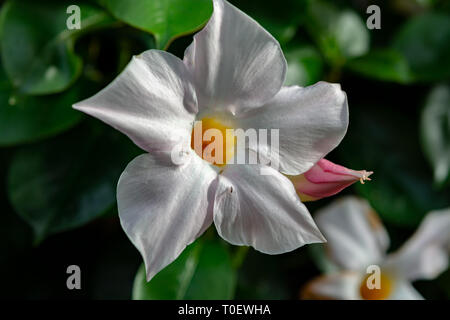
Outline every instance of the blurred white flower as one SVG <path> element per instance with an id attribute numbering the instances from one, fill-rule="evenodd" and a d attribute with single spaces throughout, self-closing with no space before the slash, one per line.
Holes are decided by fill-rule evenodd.
<path id="1" fill-rule="evenodd" d="M 279 44 L 271 35 L 252 19 L 226 1 L 214 0 L 214 13 L 205 28 L 194 36 L 194 40 L 185 53 L 184 62 L 168 52 L 149 50 L 134 58 L 118 78 L 95 96 L 74 105 L 74 108 L 96 117 L 124 133 L 147 153 L 136 158 L 127 166 L 118 183 L 117 195 L 119 214 L 125 232 L 144 258 L 148 280 L 170 263 L 214 222 L 219 235 L 232 244 L 252 246 L 263 253 L 276 254 L 293 250 L 305 244 L 325 241 L 305 206 L 301 203 L 291 182 L 281 173 L 293 175 L 304 173 L 340 143 L 346 132 L 348 123 L 347 97 L 339 85 L 322 82 L 310 87 L 283 87 L 286 71 L 286 62 Z M 279 129 L 279 172 L 270 167 L 266 168 L 270 175 L 260 175 L 261 164 L 254 165 L 244 164 L 217 166 L 198 155 L 191 147 L 194 121 L 202 121 L 204 128 L 215 129 L 221 132 L 228 128 Z M 182 161 L 175 163 L 171 158 L 172 149 L 181 146 Z M 268 149 L 266 144 L 248 146 L 255 152 Z"/>
<path id="2" fill-rule="evenodd" d="M 374 300 L 381 299 L 394 299 L 401 300 L 424 299 L 414 288 L 410 282 L 419 279 L 433 279 L 447 269 L 450 246 L 450 209 L 429 212 L 416 232 L 397 252 L 386 254 L 389 244 L 389 238 L 387 233 L 376 214 L 366 201 L 355 197 L 347 197 L 337 200 L 327 207 L 319 211 L 315 217 L 317 224 L 327 239 L 325 250 L 327 257 L 325 264 L 332 265 L 328 273 L 309 282 L 303 289 L 301 294 L 302 298 L 311 299 L 343 299 L 347 300 L 362 299 Z M 379 266 L 381 272 L 380 277 L 379 288 L 369 288 L 367 279 L 372 275 L 366 272 L 370 265 Z"/>

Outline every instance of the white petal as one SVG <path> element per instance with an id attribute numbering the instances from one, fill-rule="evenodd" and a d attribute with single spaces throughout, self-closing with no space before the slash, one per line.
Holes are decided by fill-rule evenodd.
<path id="1" fill-rule="evenodd" d="M 422 295 L 418 292 L 416 290 L 412 285 L 412 284 L 407 281 L 401 280 L 397 280 L 394 285 L 395 285 L 394 290 L 390 297 L 389 296 L 389 300 L 422 300 L 424 299 Z"/>
<path id="2" fill-rule="evenodd" d="M 168 151 L 176 144 L 187 137 L 191 136 L 192 126 L 197 108 L 197 103 L 195 90 L 189 80 L 188 72 L 181 60 L 169 53 L 156 50 L 149 50 L 138 56 L 135 56 L 125 69 L 111 84 L 91 98 L 75 104 L 74 108 L 84 112 L 101 120 L 127 135 L 137 145 L 147 151 Z"/>
<path id="3" fill-rule="evenodd" d="M 448 258 L 450 250 L 450 209 L 432 212 L 427 215 L 417 231 L 396 253 L 389 255 L 386 264 L 402 276 L 410 280 L 423 279 L 434 279 L 442 272 L 446 270 L 448 266 Z"/>
<path id="4" fill-rule="evenodd" d="M 310 169 L 314 164 L 337 146 L 343 138 L 346 132 L 348 124 L 348 108 L 346 94 L 341 90 L 340 85 L 321 82 L 305 88 L 296 87 L 283 87 L 275 97 L 264 106 L 244 114 L 240 120 L 241 127 L 259 129 L 279 129 L 279 151 L 280 171 L 286 174 L 295 175 L 303 173 Z M 263 145 L 258 146 L 250 145 L 251 150 L 263 152 L 269 148 Z M 267 143 L 272 139 L 268 138 Z"/>
<path id="5" fill-rule="evenodd" d="M 212 223 L 212 204 L 213 196 L 210 189 L 211 182 L 217 177 L 216 172 L 208 166 L 205 162 L 195 155 L 190 157 L 188 162 L 181 166 L 176 166 L 171 163 L 170 157 L 165 159 L 163 157 L 144 154 L 134 159 L 127 167 L 121 176 L 118 184 L 117 195 L 119 214 L 122 226 L 129 238 L 140 252 L 145 262 L 148 280 L 170 263 Z"/>
<path id="6" fill-rule="evenodd" d="M 214 220 L 218 233 L 227 241 L 236 245 L 248 245 L 263 253 L 278 254 L 291 251 L 305 244 L 325 241 L 305 206 L 300 201 L 291 182 L 283 175 L 271 168 L 266 168 L 266 173 L 272 173 L 268 175 L 260 175 L 261 165 L 227 165 L 224 171 L 219 177 L 219 181 L 216 191 L 214 207 Z"/>
<path id="7" fill-rule="evenodd" d="M 274 38 L 255 21 L 244 13 L 226 1 L 220 0 L 213 0 L 214 10 L 212 17 L 204 29 L 195 35 L 194 41 L 186 51 L 184 60 L 186 65 L 191 72 L 196 86 L 199 102 L 199 108 L 204 109 L 223 109 L 236 113 L 243 109 L 260 106 L 274 96 L 280 89 L 284 81 L 287 67 L 286 62 L 279 44 Z"/>
<path id="8" fill-rule="evenodd" d="M 360 300 L 359 289 L 361 278 L 359 273 L 355 272 L 343 272 L 339 273 L 321 276 L 318 277 L 309 282 L 302 291 L 302 299 L 328 300 Z"/>
<path id="9" fill-rule="evenodd" d="M 372 264 L 376 264 L 381 261 L 387 248 L 389 241 L 388 236 L 383 226 L 374 212 L 366 201 L 355 197 L 346 197 L 334 201 L 328 206 L 318 211 L 315 217 L 318 226 L 328 241 L 326 245 L 331 259 L 345 270 L 365 270 L 366 267 Z"/>

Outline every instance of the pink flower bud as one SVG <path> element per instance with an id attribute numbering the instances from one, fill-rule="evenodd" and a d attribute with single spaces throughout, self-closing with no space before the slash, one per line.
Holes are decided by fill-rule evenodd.
<path id="1" fill-rule="evenodd" d="M 312 168 L 302 175 L 294 176 L 288 176 L 293 183 L 298 194 L 303 202 L 316 200 L 334 195 L 338 193 L 347 187 L 359 180 L 363 185 L 365 180 L 372 180 L 368 177 L 374 172 L 364 170 L 358 171 L 352 170 L 333 163 L 325 159 L 320 159 Z"/>

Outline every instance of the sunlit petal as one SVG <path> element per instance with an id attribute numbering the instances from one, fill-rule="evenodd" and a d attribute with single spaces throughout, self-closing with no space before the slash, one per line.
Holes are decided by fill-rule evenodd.
<path id="1" fill-rule="evenodd" d="M 169 151 L 176 144 L 190 136 L 193 122 L 197 108 L 197 101 L 194 89 L 189 80 L 186 69 L 181 60 L 169 53 L 156 50 L 149 50 L 133 58 L 123 72 L 110 84 L 100 92 L 88 99 L 75 104 L 74 108 L 84 112 L 105 122 L 130 137 L 136 145 L 147 151 Z"/>
<path id="2" fill-rule="evenodd" d="M 200 109 L 227 110 L 237 114 L 243 110 L 260 106 L 274 96 L 280 89 L 284 81 L 287 67 L 285 58 L 278 42 L 253 19 L 226 1 L 220 0 L 214 0 L 214 11 L 210 20 L 204 29 L 195 35 L 194 41 L 186 51 L 184 61 L 191 73 L 197 90 Z"/>
<path id="3" fill-rule="evenodd" d="M 339 85 L 324 82 L 320 82 L 315 85 L 305 88 L 295 87 L 285 87 L 270 101 L 260 108 L 250 111 L 239 118 L 241 128 L 268 129 L 279 129 L 279 155 L 280 171 L 285 174 L 296 175 L 304 173 L 338 145 L 345 135 L 348 124 L 348 108 L 346 96 Z M 251 149 L 271 159 L 272 157 L 266 153 L 270 151 L 271 137 L 269 130 L 268 145 L 258 144 L 249 145 Z"/>
<path id="4" fill-rule="evenodd" d="M 168 157 L 156 156 L 145 154 L 134 159 L 127 167 L 120 178 L 118 185 L 117 196 L 119 214 L 122 226 L 129 238 L 140 252 L 145 262 L 148 280 L 170 263 L 212 223 L 212 198 L 210 189 L 211 183 L 218 175 L 205 162 L 195 155 L 191 157 L 185 164 L 178 166 L 173 165 Z"/>
<path id="5" fill-rule="evenodd" d="M 226 167 L 224 171 L 220 176 L 216 192 L 214 207 L 214 222 L 219 234 L 226 240 L 233 244 L 252 246 L 257 250 L 269 254 L 278 254 L 290 251 L 309 243 L 325 242 L 325 240 L 315 224 L 307 209 L 300 201 L 291 182 L 285 177 L 271 168 L 265 168 L 272 174 L 268 175 L 261 175 L 261 165 L 232 165 Z"/>

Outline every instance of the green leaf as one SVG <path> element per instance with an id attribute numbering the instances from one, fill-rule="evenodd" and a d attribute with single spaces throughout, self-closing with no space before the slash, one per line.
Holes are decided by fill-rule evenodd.
<path id="1" fill-rule="evenodd" d="M 7 1 L 2 8 L 0 21 L 2 56 L 2 61 L 6 72 L 14 87 L 24 93 L 36 95 L 54 93 L 62 91 L 71 85 L 81 73 L 82 61 L 73 51 L 74 41 L 78 35 L 95 27 L 103 26 L 112 20 L 106 13 L 88 5 L 80 5 L 81 13 L 81 29 L 68 30 L 66 24 L 69 15 L 65 11 L 70 4 L 64 1 L 56 3 L 38 1 Z"/>
<path id="2" fill-rule="evenodd" d="M 304 47 L 291 50 L 287 50 L 285 54 L 288 65 L 288 67 L 285 84 L 286 86 L 292 85 L 307 86 L 315 83 L 321 79 L 323 71 L 323 62 L 319 53 L 313 47 Z"/>
<path id="3" fill-rule="evenodd" d="M 13 158 L 8 174 L 8 190 L 9 198 L 15 210 L 34 230 L 36 244 L 48 235 L 78 227 L 102 215 L 115 204 L 116 185 L 119 177 L 126 165 L 138 152 L 137 148 L 124 136 L 118 132 L 99 124 L 94 125 L 84 125 L 68 134 L 40 144 L 22 148 Z"/>
<path id="4" fill-rule="evenodd" d="M 357 58 L 348 61 L 346 65 L 347 68 L 366 77 L 382 81 L 389 81 L 401 83 L 408 83 L 411 79 L 411 72 L 407 61 L 403 55 L 394 50 L 386 49 L 371 51 L 367 55 Z"/>
<path id="5" fill-rule="evenodd" d="M 73 87 L 68 91 L 63 93 L 42 97 L 19 94 L 14 93 L 10 85 L 2 75 L 0 70 L 0 146 L 8 146 L 37 141 L 59 133 L 72 127 L 81 120 L 82 114 L 71 108 L 72 104 L 79 100 L 82 95 L 83 89 L 83 85 L 79 84 Z"/>
<path id="6" fill-rule="evenodd" d="M 230 1 L 234 4 L 241 10 L 254 19 L 259 23 L 283 45 L 290 41 L 294 37 L 298 27 L 302 20 L 306 5 L 305 4 L 306 0 L 284 0 L 282 5 L 275 1 L 271 0 L 247 0 L 243 1 Z M 275 11 L 278 14 L 274 14 Z"/>
<path id="7" fill-rule="evenodd" d="M 432 165 L 434 170 L 434 180 L 440 187 L 449 181 L 450 173 L 450 86 L 441 85 L 434 88 L 427 99 L 421 120 L 422 147 L 429 161 Z"/>
<path id="8" fill-rule="evenodd" d="M 224 244 L 216 240 L 202 239 L 198 240 L 186 248 L 180 256 L 172 263 L 156 275 L 150 282 L 146 283 L 145 269 L 144 265 L 141 265 L 135 279 L 133 291 L 133 299 L 137 300 L 182 299 L 233 299 L 234 291 L 236 280 L 236 275 L 231 263 L 231 259 L 227 249 Z"/>
<path id="9" fill-rule="evenodd" d="M 349 10 L 340 10 L 327 2 L 320 0 L 310 0 L 308 7 L 307 29 L 316 42 L 322 52 L 332 65 L 343 65 L 347 59 L 364 55 L 368 52 L 370 37 L 366 26 L 362 19 L 353 11 Z"/>
<path id="10" fill-rule="evenodd" d="M 157 47 L 161 49 L 167 48 L 171 41 L 180 36 L 192 33 L 202 27 L 210 17 L 212 12 L 212 0 L 136 0 L 131 3 L 129 0 L 105 0 L 105 4 L 114 16 L 123 21 L 137 28 L 151 33 L 155 36 Z"/>
<path id="11" fill-rule="evenodd" d="M 394 38 L 394 45 L 407 59 L 416 80 L 421 81 L 432 81 L 450 78 L 450 15 L 442 13 L 427 13 L 409 20 Z"/>

